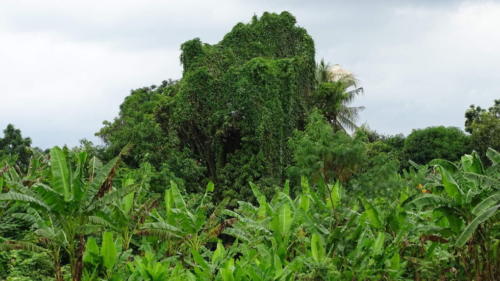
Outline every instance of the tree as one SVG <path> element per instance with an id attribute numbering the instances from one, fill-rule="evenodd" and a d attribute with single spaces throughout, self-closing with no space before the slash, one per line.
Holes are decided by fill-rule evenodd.
<path id="1" fill-rule="evenodd" d="M 14 158 L 19 166 L 23 169 L 26 169 L 29 163 L 29 160 L 32 154 L 32 152 L 30 148 L 31 144 L 31 138 L 23 138 L 20 130 L 15 128 L 11 123 L 4 129 L 4 137 L 0 139 L 0 157 L 5 156 Z"/>
<path id="2" fill-rule="evenodd" d="M 471 104 L 469 108 L 465 113 L 465 131 L 469 133 L 473 133 L 473 126 L 474 122 L 482 120 L 481 119 L 481 115 L 484 113 L 488 113 L 492 115 L 493 117 L 500 118 L 500 99 L 494 101 L 494 105 L 487 110 L 484 109 L 479 106 L 472 105 Z"/>
<path id="3" fill-rule="evenodd" d="M 289 142 L 293 152 L 294 165 L 289 169 L 291 174 L 297 176 L 307 176 L 315 183 L 322 181 L 328 183 L 337 180 L 345 183 L 356 173 L 365 160 L 366 152 L 365 144 L 360 139 L 351 137 L 342 131 L 335 132 L 322 114 L 317 111 L 313 111 L 309 117 L 308 122 L 304 131 L 296 131 Z"/>
<path id="4" fill-rule="evenodd" d="M 183 76 L 179 83 L 179 88 L 175 95 L 165 98 L 157 112 L 157 119 L 165 134 L 174 133 L 179 140 L 179 151 L 187 150 L 206 170 L 205 176 L 222 187 L 219 191 L 230 191 L 225 195 L 241 197 L 241 189 L 247 186 L 248 181 L 265 181 L 270 184 L 282 181 L 286 176 L 285 169 L 291 161 L 291 156 L 287 141 L 295 129 L 303 127 L 306 114 L 305 99 L 312 91 L 314 84 L 314 42 L 304 29 L 297 26 L 295 18 L 287 11 L 280 14 L 264 13 L 260 18 L 255 16 L 249 24 L 238 23 L 218 44 L 212 45 L 202 43 L 198 38 L 185 42 L 182 46 L 181 60 L 183 67 Z"/>
<path id="5" fill-rule="evenodd" d="M 440 126 L 438 127 L 430 127 L 422 129 L 413 130 L 411 134 L 405 139 L 403 150 L 405 161 L 411 160 L 419 164 L 424 164 L 436 158 L 445 159 L 451 161 L 455 161 L 460 159 L 460 156 L 470 151 L 470 138 L 462 131 L 458 128 L 454 127 L 448 127 Z"/>
<path id="6" fill-rule="evenodd" d="M 156 167 L 160 167 L 166 158 L 165 148 L 167 148 L 168 138 L 161 130 L 155 119 L 155 110 L 162 96 L 174 91 L 176 82 L 172 81 L 164 81 L 160 87 L 153 86 L 140 88 L 132 91 L 130 95 L 126 97 L 124 101 L 120 106 L 119 116 L 112 121 L 103 121 L 104 126 L 95 134 L 102 139 L 106 145 L 105 155 L 107 159 L 111 159 L 117 155 L 124 146 L 130 143 L 133 146 L 130 155 L 123 160 L 132 167 L 139 167 L 139 163 L 146 161 L 149 162 Z"/>
<path id="7" fill-rule="evenodd" d="M 471 137 L 472 147 L 477 151 L 478 151 L 483 158 L 484 159 L 486 152 L 488 148 L 492 148 L 496 150 L 500 150 L 500 118 L 489 112 L 482 112 L 478 120 L 474 121 L 471 127 L 472 129 L 472 133 Z"/>
<path id="8" fill-rule="evenodd" d="M 178 91 L 178 81 L 163 81 L 161 85 L 141 88 L 133 90 L 120 106 L 119 116 L 111 122 L 104 120 L 104 127 L 96 134 L 106 143 L 103 155 L 105 160 L 111 159 L 119 153 L 121 148 L 128 144 L 132 146 L 130 153 L 124 157 L 124 161 L 130 168 L 137 168 L 146 162 L 151 164 L 154 168 L 153 179 L 158 187 L 167 185 L 170 180 L 174 180 L 189 191 L 199 191 L 198 187 L 204 176 L 205 168 L 201 166 L 188 149 L 184 149 L 175 131 L 167 130 L 163 131 L 157 120 L 156 112 L 162 101 L 168 99 Z"/>
<path id="9" fill-rule="evenodd" d="M 312 95 L 311 102 L 313 107 L 318 108 L 325 116 L 334 129 L 339 130 L 352 130 L 357 128 L 355 122 L 359 113 L 365 107 L 354 107 L 348 106 L 353 102 L 354 98 L 363 93 L 363 88 L 357 86 L 358 81 L 353 74 L 336 65 L 332 67 L 322 60 L 316 67 L 316 88 Z"/>
<path id="10" fill-rule="evenodd" d="M 465 114 L 466 119 L 465 124 L 466 129 L 471 135 L 471 140 L 472 146 L 481 156 L 483 160 L 487 161 L 485 155 L 488 148 L 490 147 L 496 150 L 500 150 L 500 100 L 495 100 L 493 106 L 486 110 L 478 106 L 471 105 Z"/>

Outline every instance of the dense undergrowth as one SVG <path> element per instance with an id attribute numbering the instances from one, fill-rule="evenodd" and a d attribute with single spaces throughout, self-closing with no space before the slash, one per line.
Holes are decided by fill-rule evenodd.
<path id="1" fill-rule="evenodd" d="M 51 150 L 50 159 L 44 155 L 33 157 L 27 173 L 19 174 L 14 167 L 4 166 L 0 176 L 1 229 L 1 278 L 8 280 L 62 280 L 71 276 L 73 280 L 420 280 L 492 280 L 500 274 L 498 209 L 500 205 L 500 154 L 492 149 L 487 152 L 493 166 L 485 167 L 476 154 L 464 155 L 458 163 L 436 160 L 428 165 L 411 167 L 401 178 L 401 185 L 391 196 L 368 199 L 356 196 L 337 182 L 333 184 L 312 184 L 303 176 L 299 187 L 293 188 L 287 183 L 281 187 L 276 187 L 273 197 L 266 197 L 254 183 L 249 186 L 254 196 L 248 201 L 239 201 L 236 208 L 227 208 L 228 199 L 216 203 L 211 196 L 217 187 L 209 183 L 202 194 L 184 194 L 173 181 L 163 194 L 150 193 L 150 167 L 144 166 L 139 170 L 122 170 L 116 175 L 119 157 L 105 165 L 95 158 L 88 158 L 86 152 L 69 152 L 56 147 Z"/>

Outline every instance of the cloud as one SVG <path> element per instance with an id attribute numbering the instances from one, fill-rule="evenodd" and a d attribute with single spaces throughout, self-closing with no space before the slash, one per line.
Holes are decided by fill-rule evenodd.
<path id="1" fill-rule="evenodd" d="M 140 51 L 129 52 L 110 47 L 104 44 L 73 42 L 49 33 L 18 33 L 0 32 L 0 38 L 5 41 L 0 46 L 0 78 L 1 99 L 0 108 L 0 126 L 5 127 L 7 123 L 13 123 L 22 129 L 24 135 L 32 136 L 35 145 L 45 147 L 57 144 L 65 144 L 76 145 L 79 139 L 92 136 L 103 120 L 112 118 L 117 115 L 119 102 L 128 94 L 130 89 L 159 82 L 166 77 L 178 75 L 179 61 L 178 62 L 179 51 L 175 49 Z"/>
<path id="2" fill-rule="evenodd" d="M 43 1 L 5 0 L 0 3 L 0 128 L 11 122 L 22 129 L 24 135 L 31 136 L 35 145 L 43 147 L 66 144 L 75 146 L 80 138 L 92 138 L 103 120 L 110 120 L 116 116 L 121 102 L 131 89 L 158 83 L 167 78 L 180 78 L 179 47 L 182 42 L 197 37 L 208 43 L 216 43 L 238 22 L 248 22 L 253 14 L 259 15 L 264 11 L 291 11 L 314 38 L 317 49 L 317 56 L 333 63 L 339 63 L 356 74 L 365 89 L 365 94 L 356 103 L 367 107 L 360 119 L 382 133 L 408 133 L 411 129 L 435 125 L 462 126 L 464 110 L 472 103 L 488 106 L 498 96 L 496 84 L 500 77 L 500 38 L 496 29 L 500 24 L 500 3 L 488 1 L 306 1 L 222 1 L 98 0 L 77 1 L 47 0 Z"/>
<path id="3" fill-rule="evenodd" d="M 492 2 L 465 2 L 455 8 L 449 9 L 434 10 L 423 8 L 407 7 L 394 10 L 393 21 L 401 26 L 396 30 L 406 30 L 407 34 L 397 36 L 398 41 L 388 45 L 383 40 L 371 42 L 366 50 L 368 54 L 363 56 L 353 67 L 355 71 L 367 85 L 367 95 L 358 101 L 368 104 L 363 117 L 372 127 L 387 133 L 403 132 L 407 133 L 413 128 L 441 125 L 463 127 L 464 111 L 471 104 L 491 105 L 493 99 L 499 97 L 496 83 L 499 79 L 500 56 L 496 50 L 500 49 L 500 38 L 495 36 L 495 26 L 500 26 L 500 5 Z M 380 38 L 384 38 L 388 35 L 380 32 Z M 364 50 L 357 50 L 362 54 Z"/>

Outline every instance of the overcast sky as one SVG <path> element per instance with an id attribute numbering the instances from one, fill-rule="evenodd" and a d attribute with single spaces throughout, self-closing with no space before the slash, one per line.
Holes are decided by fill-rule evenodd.
<path id="1" fill-rule="evenodd" d="M 358 123 L 367 123 L 373 129 L 385 134 L 408 133 L 413 129 L 439 125 L 463 127 L 464 112 L 471 103 L 489 107 L 495 98 L 500 98 L 500 1 L 272 1 L 242 1 L 104 0 L 71 1 L 67 0 L 0 0 L 0 129 L 12 123 L 33 140 L 33 145 L 45 148 L 56 145 L 77 145 L 80 139 L 85 138 L 101 143 L 93 136 L 102 126 L 102 120 L 111 120 L 117 115 L 120 104 L 132 89 L 159 83 L 163 80 L 180 78 L 179 47 L 184 41 L 197 37 L 207 43 L 216 43 L 238 22 L 248 22 L 254 14 L 260 15 L 264 11 L 280 12 L 286 9 L 296 16 L 299 25 L 306 28 L 315 40 L 317 59 L 324 58 L 333 64 L 338 64 L 356 74 L 365 90 L 365 94 L 357 100 L 355 104 L 367 106 Z"/>

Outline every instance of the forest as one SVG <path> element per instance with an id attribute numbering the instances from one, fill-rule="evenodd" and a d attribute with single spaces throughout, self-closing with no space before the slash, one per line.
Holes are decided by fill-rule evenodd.
<path id="1" fill-rule="evenodd" d="M 442 126 L 415 129 L 408 135 L 383 135 L 356 121 L 363 107 L 352 105 L 365 92 L 354 75 L 341 67 L 317 58 L 313 39 L 288 11 L 279 14 L 266 12 L 245 23 L 238 23 L 216 44 L 207 44 L 196 38 L 181 44 L 182 77 L 177 80 L 168 79 L 159 84 L 132 90 L 120 106 L 119 116 L 106 122 L 96 134 L 103 142 L 98 145 L 84 138 L 78 147 L 38 148 L 13 125 L 8 125 L 0 136 L 0 280 L 15 281 L 111 280 L 115 281 L 216 280 L 498 280 L 500 269 L 500 100 L 494 100 L 489 108 L 472 105 L 464 110 L 464 129 Z"/>

